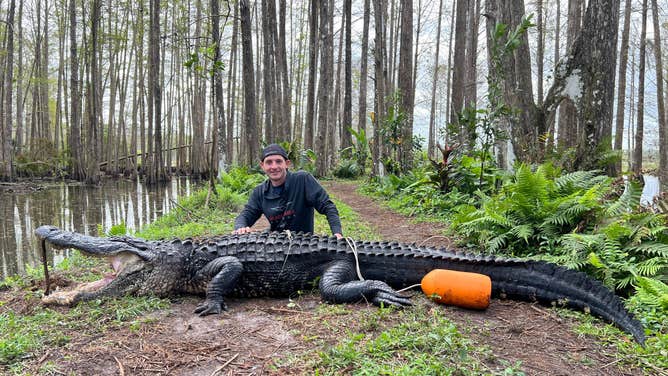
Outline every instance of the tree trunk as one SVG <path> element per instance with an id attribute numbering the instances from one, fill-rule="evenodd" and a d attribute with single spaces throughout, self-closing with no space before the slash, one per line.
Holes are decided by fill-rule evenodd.
<path id="1" fill-rule="evenodd" d="M 413 63 L 412 59 L 413 51 L 413 0 L 405 0 L 402 2 L 401 21 L 401 35 L 400 52 L 398 81 L 399 103 L 399 113 L 404 115 L 404 119 L 401 132 L 401 136 L 402 141 L 399 148 L 399 161 L 403 172 L 409 171 L 412 167 L 412 157 L 413 99 L 414 93 L 412 72 L 413 74 Z"/>
<path id="2" fill-rule="evenodd" d="M 438 19 L 436 35 L 436 48 L 434 60 L 432 89 L 431 94 L 431 103 L 429 127 L 427 154 L 429 158 L 433 158 L 435 155 L 436 123 L 435 119 L 436 111 L 436 91 L 439 74 L 439 64 L 440 42 L 441 25 L 443 9 L 443 0 L 440 0 L 439 5 Z"/>
<path id="3" fill-rule="evenodd" d="M 646 56 L 646 30 L 648 5 L 647 0 L 643 0 L 642 5 L 642 24 L 641 29 L 639 58 L 638 79 L 637 117 L 637 121 L 635 139 L 632 161 L 632 172 L 638 175 L 642 173 L 644 128 L 644 100 Z"/>
<path id="4" fill-rule="evenodd" d="M 629 38 L 631 11 L 631 0 L 625 0 L 625 6 L 623 30 L 621 34 L 620 59 L 619 69 L 617 75 L 618 79 L 617 88 L 617 107 L 614 145 L 613 149 L 622 153 L 622 147 L 624 131 L 625 103 L 626 103 L 626 76 L 628 60 Z M 619 176 L 622 171 L 622 158 L 620 157 L 612 167 L 612 176 Z"/>
<path id="5" fill-rule="evenodd" d="M 457 0 L 454 30 L 455 35 L 453 63 L 452 66 L 452 81 L 450 101 L 450 108 L 449 123 L 455 126 L 459 143 L 468 151 L 472 150 L 473 145 L 469 145 L 466 135 L 459 121 L 459 115 L 464 108 L 465 79 L 466 55 L 466 17 L 468 6 L 468 0 Z"/>
<path id="6" fill-rule="evenodd" d="M 247 141 L 248 145 L 246 159 L 249 164 L 258 159 L 260 154 L 259 147 L 260 145 L 256 117 L 255 92 L 255 79 L 253 58 L 252 37 L 250 12 L 248 0 L 240 0 L 241 31 L 242 41 L 242 67 L 244 98 L 244 125 L 246 129 Z"/>
<path id="7" fill-rule="evenodd" d="M 537 36 L 536 57 L 537 73 L 536 77 L 537 89 L 536 87 L 537 95 L 537 105 L 541 107 L 544 94 L 543 84 L 544 74 L 544 35 L 543 4 L 543 0 L 536 0 L 536 8 L 537 18 L 536 22 L 537 28 Z"/>
<path id="8" fill-rule="evenodd" d="M 230 55 L 229 70 L 227 90 L 228 94 L 227 115 L 226 146 L 229 152 L 229 162 L 233 163 L 236 157 L 238 160 L 238 156 L 235 152 L 234 143 L 234 124 L 235 118 L 237 89 L 238 55 L 239 14 L 238 1 L 234 6 L 233 28 Z"/>
<path id="9" fill-rule="evenodd" d="M 465 58 L 464 107 L 473 109 L 477 108 L 477 71 L 476 62 L 478 54 L 477 50 L 479 9 L 478 0 L 468 0 L 466 36 L 465 45 Z M 467 135 L 468 139 L 473 139 L 471 135 Z"/>
<path id="10" fill-rule="evenodd" d="M 91 17 L 91 37 L 90 51 L 88 56 L 89 62 L 89 77 L 87 99 L 88 125 L 88 130 L 86 136 L 87 149 L 86 164 L 86 184 L 96 184 L 100 181 L 99 166 L 100 152 L 98 140 L 100 136 L 100 95 L 100 70 L 98 62 L 99 42 L 98 37 L 100 22 L 101 0 L 94 0 L 92 4 Z"/>
<path id="11" fill-rule="evenodd" d="M 352 0 L 344 0 L 344 7 L 345 29 L 345 66 L 344 73 L 345 77 L 343 114 L 341 132 L 341 149 L 342 149 L 352 146 L 352 136 L 349 130 L 352 125 L 352 52 L 351 43 L 352 21 Z"/>
<path id="12" fill-rule="evenodd" d="M 291 129 L 291 111 L 292 107 L 290 79 L 289 78 L 285 30 L 286 24 L 286 0 L 279 0 L 279 20 L 276 44 L 276 59 L 277 71 L 279 75 L 277 79 L 277 84 L 281 87 L 282 97 L 282 102 L 280 110 L 282 111 L 280 131 L 280 138 L 288 142 L 292 133 Z"/>
<path id="13" fill-rule="evenodd" d="M 19 5 L 18 19 L 16 24 L 18 31 L 18 59 L 17 63 L 18 69 L 16 80 L 16 128 L 15 143 L 13 149 L 13 153 L 17 154 L 21 152 L 24 139 L 23 137 L 24 129 L 24 105 L 23 82 L 23 67 L 24 63 L 23 58 L 23 6 L 24 2 L 20 0 Z"/>
<path id="14" fill-rule="evenodd" d="M 332 90 L 332 67 L 331 58 L 333 55 L 333 35 L 330 26 L 331 11 L 328 0 L 322 0 L 320 4 L 320 32 L 321 48 L 320 83 L 318 89 L 318 117 L 317 140 L 315 143 L 317 157 L 316 166 L 316 176 L 324 176 L 327 171 L 327 133 L 330 125 L 328 113 L 331 107 L 331 101 L 330 94 Z"/>
<path id="15" fill-rule="evenodd" d="M 214 48 L 214 64 L 213 68 L 214 72 L 213 81 L 214 96 L 216 124 L 217 126 L 214 132 L 216 136 L 217 145 L 214 143 L 217 156 L 217 167 L 219 175 L 227 171 L 227 153 L 228 149 L 226 133 L 222 77 L 223 75 L 223 65 L 220 47 L 221 42 L 220 27 L 220 12 L 218 0 L 211 0 L 210 5 L 211 11 L 212 33 Z M 212 177 L 214 172 L 210 171 Z"/>
<path id="16" fill-rule="evenodd" d="M 0 125 L 0 131 L 3 133 L 1 138 L 2 142 L 1 149 L 2 157 L 0 161 L 0 179 L 12 180 L 14 176 L 13 167 L 14 161 L 14 152 L 12 146 L 12 90 L 14 57 L 14 30 L 15 0 L 11 0 L 9 7 L 7 19 L 7 24 L 6 63 L 4 73 L 4 102 L 0 104 L 0 108 L 4 107 L 4 119 L 0 124 L 4 124 L 4 129 Z"/>
<path id="17" fill-rule="evenodd" d="M 367 86 L 368 64 L 368 47 L 369 33 L 370 11 L 370 0 L 364 0 L 363 26 L 361 54 L 359 90 L 358 109 L 358 131 L 362 130 L 366 131 L 367 105 Z"/>
<path id="18" fill-rule="evenodd" d="M 76 18 L 76 9 L 75 0 L 69 0 L 70 42 L 70 121 L 69 147 L 71 156 L 71 177 L 77 180 L 81 180 L 85 178 L 84 163 L 81 153 L 81 135 L 80 126 L 81 118 L 80 91 L 79 91 L 77 45 L 76 27 L 77 23 Z"/>
<path id="19" fill-rule="evenodd" d="M 148 183 L 155 183 L 167 180 L 167 173 L 164 165 L 162 149 L 163 149 L 162 112 L 162 85 L 160 71 L 160 0 L 150 0 L 150 7 L 149 49 L 149 58 L 150 64 L 148 69 L 150 86 L 150 99 L 152 100 L 153 118 L 153 152 L 152 156 L 151 169 L 148 173 Z"/>
<path id="20" fill-rule="evenodd" d="M 383 159 L 383 142 L 381 136 L 381 129 L 385 120 L 386 112 L 386 90 L 388 85 L 388 81 L 386 64 L 387 52 L 385 40 L 385 32 L 384 27 L 385 23 L 384 10 L 387 4 L 382 0 L 373 0 L 375 24 L 375 39 L 374 56 L 375 60 L 374 64 L 375 68 L 375 112 L 372 120 L 374 125 L 372 154 L 373 164 L 372 174 L 376 176 L 384 176 L 382 157 Z"/>
<path id="21" fill-rule="evenodd" d="M 579 140 L 582 136 L 582 127 L 578 122 L 576 103 L 569 98 L 565 98 L 565 100 L 561 102 L 559 111 L 558 132 L 558 149 L 562 151 L 569 148 L 574 148 Z M 582 27 L 582 14 L 581 9 L 583 0 L 569 0 L 568 5 L 567 44 L 567 51 L 571 48 L 577 36 L 580 32 Z"/>
<path id="22" fill-rule="evenodd" d="M 653 43 L 656 65 L 656 89 L 658 114 L 659 140 L 659 165 L 658 174 L 662 191 L 665 191 L 668 186 L 668 145 L 666 145 L 667 140 L 668 126 L 666 120 L 664 97 L 664 86 L 663 71 L 664 67 L 662 61 L 661 36 L 661 27 L 659 20 L 657 0 L 651 0 L 652 6 L 653 22 L 654 36 Z"/>
<path id="23" fill-rule="evenodd" d="M 316 81 L 318 54 L 318 41 L 319 37 L 318 22 L 318 8 L 319 0 L 310 0 L 309 35 L 309 75 L 307 91 L 307 100 L 304 139 L 304 149 L 313 149 L 314 143 L 315 124 L 314 122 L 316 110 Z"/>

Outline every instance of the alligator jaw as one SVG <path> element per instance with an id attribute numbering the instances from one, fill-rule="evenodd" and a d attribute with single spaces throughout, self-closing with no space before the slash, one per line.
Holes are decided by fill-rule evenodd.
<path id="1" fill-rule="evenodd" d="M 147 248 L 138 247 L 137 242 L 132 243 L 123 239 L 116 238 L 94 237 L 73 232 L 64 231 L 54 226 L 45 225 L 40 227 L 35 230 L 35 235 L 42 240 L 46 241 L 53 247 L 59 249 L 73 248 L 81 251 L 88 256 L 107 257 L 126 252 L 132 253 L 145 260 L 150 259 L 150 253 L 145 250 Z"/>
<path id="2" fill-rule="evenodd" d="M 122 274 L 127 269 L 136 269 L 140 268 L 144 261 L 138 256 L 128 252 L 124 252 L 107 257 L 114 272 L 109 272 L 104 274 L 101 279 L 91 282 L 79 284 L 72 289 L 68 290 L 57 290 L 48 295 L 42 296 L 42 303 L 49 305 L 62 305 L 69 306 L 73 305 L 79 301 L 83 295 L 99 294 L 103 292 L 105 288 L 113 282 L 117 276 Z"/>

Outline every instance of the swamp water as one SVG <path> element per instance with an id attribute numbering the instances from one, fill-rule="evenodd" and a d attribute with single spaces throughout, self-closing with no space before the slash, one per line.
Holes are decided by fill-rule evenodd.
<path id="1" fill-rule="evenodd" d="M 42 264 L 40 243 L 34 235 L 34 230 L 41 225 L 50 224 L 66 230 L 79 232 L 87 235 L 98 236 L 98 224 L 106 232 L 114 225 L 125 223 L 128 231 L 137 230 L 151 222 L 174 207 L 179 196 L 189 195 L 195 188 L 193 181 L 187 178 L 174 178 L 168 183 L 157 185 L 146 185 L 136 180 L 106 180 L 100 187 L 92 187 L 74 183 L 51 183 L 36 191 L 22 189 L 18 192 L 0 192 L 0 280 L 8 276 L 25 273 L 27 267 L 37 267 Z M 69 250 L 57 251 L 48 250 L 48 256 L 51 266 L 66 257 Z"/>

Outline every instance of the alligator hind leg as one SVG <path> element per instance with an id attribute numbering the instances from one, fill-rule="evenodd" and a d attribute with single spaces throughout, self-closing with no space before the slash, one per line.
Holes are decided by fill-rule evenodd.
<path id="1" fill-rule="evenodd" d="M 206 297 L 205 301 L 198 306 L 193 312 L 202 316 L 212 314 L 217 314 L 227 309 L 224 301 L 224 297 L 233 290 L 243 270 L 243 265 L 237 258 L 229 256 L 214 259 L 199 271 L 198 278 L 205 280 L 210 280 L 207 286 Z"/>
<path id="2" fill-rule="evenodd" d="M 401 295 L 384 282 L 376 280 L 357 280 L 354 263 L 346 261 L 336 261 L 328 266 L 323 275 L 319 286 L 322 298 L 326 301 L 334 303 L 350 303 L 365 300 L 377 305 L 394 306 L 400 307 L 412 304 L 408 298 Z"/>

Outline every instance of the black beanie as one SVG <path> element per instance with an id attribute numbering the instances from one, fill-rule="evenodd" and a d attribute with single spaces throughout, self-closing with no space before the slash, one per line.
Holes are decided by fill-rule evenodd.
<path id="1" fill-rule="evenodd" d="M 279 145 L 274 143 L 267 146 L 263 149 L 261 157 L 261 161 L 264 161 L 265 158 L 272 155 L 279 155 L 283 157 L 286 161 L 288 157 L 287 153 L 284 148 Z"/>

